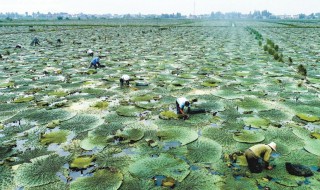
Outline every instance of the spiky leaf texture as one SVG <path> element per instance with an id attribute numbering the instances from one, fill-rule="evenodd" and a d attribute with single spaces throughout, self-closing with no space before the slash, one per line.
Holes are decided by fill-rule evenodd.
<path id="1" fill-rule="evenodd" d="M 149 179 L 157 175 L 163 175 L 169 177 L 171 177 L 180 182 L 189 174 L 189 165 L 184 161 L 180 159 L 176 159 L 172 156 L 167 154 L 162 154 L 158 157 L 148 157 L 140 159 L 134 163 L 129 166 L 129 171 L 132 175 L 140 178 Z"/>
<path id="2" fill-rule="evenodd" d="M 221 189 L 219 185 L 217 185 L 218 182 L 222 182 L 224 181 L 223 178 L 217 175 L 214 175 L 205 170 L 194 170 L 196 171 L 191 171 L 189 175 L 180 183 L 178 184 L 176 188 L 179 190 L 191 189 L 196 190 L 217 190 Z"/>
<path id="3" fill-rule="evenodd" d="M 77 178 L 75 181 L 71 182 L 70 187 L 71 190 L 95 190 L 99 189 L 110 190 L 117 190 L 121 186 L 123 179 L 123 174 L 118 171 L 112 171 L 105 169 L 100 169 L 95 172 L 93 176 Z"/>
<path id="4" fill-rule="evenodd" d="M 203 130 L 203 136 L 210 139 L 215 141 L 222 145 L 224 147 L 228 149 L 228 150 L 236 144 L 236 141 L 234 141 L 233 136 L 233 134 L 227 130 L 226 130 L 219 128 L 213 128 L 209 127 Z M 232 151 L 231 149 L 230 151 Z"/>
<path id="5" fill-rule="evenodd" d="M 284 155 L 290 153 L 291 151 L 301 149 L 304 145 L 304 143 L 302 139 L 298 138 L 297 137 L 294 133 L 293 135 L 292 129 L 286 128 L 271 128 L 264 132 L 264 134 L 266 138 L 264 142 L 267 144 L 273 141 L 276 143 L 277 143 L 277 151 Z"/>
<path id="6" fill-rule="evenodd" d="M 202 137 L 195 141 L 187 145 L 188 150 L 188 154 L 187 158 L 193 162 L 202 162 L 211 163 L 215 162 L 219 159 L 221 158 L 222 152 L 222 148 L 220 144 L 215 141 L 212 140 L 204 137 Z"/>
<path id="7" fill-rule="evenodd" d="M 153 181 L 149 179 L 143 179 L 135 178 L 128 174 L 126 175 L 124 175 L 124 179 L 122 184 L 119 190 L 129 190 L 127 189 L 134 190 L 151 189 L 155 186 Z"/>
<path id="8" fill-rule="evenodd" d="M 174 141 L 178 141 L 182 143 L 182 145 L 184 145 L 196 140 L 198 137 L 198 136 L 197 132 L 193 130 L 188 128 L 180 127 L 174 126 L 176 127 L 163 127 L 159 132 L 158 130 L 157 135 L 162 141 L 167 142 Z"/>
<path id="9" fill-rule="evenodd" d="M 288 114 L 285 113 L 280 110 L 274 109 L 270 109 L 272 110 L 264 110 L 259 112 L 258 115 L 259 117 L 270 120 L 271 121 L 278 121 L 276 122 L 282 121 L 286 119 L 288 119 Z"/>
<path id="10" fill-rule="evenodd" d="M 258 132 L 255 132 L 247 131 L 244 130 L 240 132 L 235 132 L 233 135 L 233 139 L 237 141 L 237 142 L 250 143 L 255 143 L 262 142 L 265 138 L 263 134 Z"/>
<path id="11" fill-rule="evenodd" d="M 138 152 L 140 156 L 147 156 L 145 155 L 152 156 L 157 155 L 157 156 L 163 153 L 169 154 L 175 156 L 186 156 L 186 155 L 188 151 L 186 146 L 171 147 L 169 148 L 164 144 L 166 143 L 160 144 L 156 143 L 156 146 L 154 147 L 150 145 L 143 144 L 137 147 L 137 152 Z"/>
<path id="12" fill-rule="evenodd" d="M 245 124 L 252 127 L 259 128 L 267 128 L 269 125 L 269 121 L 265 119 L 256 117 L 247 117 L 243 119 Z"/>
<path id="13" fill-rule="evenodd" d="M 225 179 L 225 185 L 220 189 L 233 190 L 242 190 L 247 189 L 254 190 L 258 190 L 258 186 L 256 184 L 255 180 L 250 178 L 242 178 L 238 180 L 236 180 L 231 176 L 230 176 Z"/>
<path id="14" fill-rule="evenodd" d="M 245 110 L 261 110 L 266 109 L 266 106 L 263 104 L 262 104 L 260 100 L 255 98 L 248 98 L 246 97 L 241 101 L 236 104 L 241 108 Z"/>
<path id="15" fill-rule="evenodd" d="M 116 135 L 118 137 L 119 137 L 123 138 L 126 142 L 133 141 L 137 141 L 143 138 L 144 134 L 144 131 L 140 129 L 134 128 L 128 128 L 122 131 L 117 132 Z"/>
<path id="16" fill-rule="evenodd" d="M 69 189 L 69 185 L 64 183 L 65 182 L 59 181 L 51 183 L 48 184 L 35 187 L 30 187 L 24 188 L 27 190 L 67 190 Z"/>
<path id="17" fill-rule="evenodd" d="M 15 176 L 15 180 L 18 186 L 31 187 L 33 187 L 43 185 L 54 182 L 59 180 L 58 176 L 56 174 L 66 162 L 66 158 L 60 157 L 58 155 L 54 154 L 50 154 L 50 155 L 41 156 L 33 159 L 30 161 L 33 163 L 25 163 L 20 166 L 17 171 Z"/>
<path id="18" fill-rule="evenodd" d="M 47 148 L 43 147 L 39 148 L 35 148 L 30 150 L 27 150 L 22 153 L 18 155 L 18 160 L 15 162 L 18 163 L 30 162 L 31 159 L 42 156 L 50 154 L 51 153 L 47 151 Z"/>
<path id="19" fill-rule="evenodd" d="M 116 111 L 118 115 L 128 117 L 133 117 L 138 116 L 141 111 L 142 113 L 142 109 L 138 108 L 134 106 L 123 106 L 119 107 Z"/>
<path id="20" fill-rule="evenodd" d="M 0 189 L 14 189 L 13 172 L 10 167 L 4 166 L 0 166 Z"/>
<path id="21" fill-rule="evenodd" d="M 60 124 L 60 128 L 70 130 L 76 132 L 83 132 L 89 130 L 98 126 L 102 124 L 104 122 L 98 117 L 93 115 L 85 114 L 79 114 L 69 120 L 65 121 Z"/>
<path id="22" fill-rule="evenodd" d="M 99 166 L 104 167 L 114 168 L 121 169 L 126 168 L 131 162 L 131 158 L 120 149 L 116 148 L 107 148 L 109 149 L 104 149 L 103 151 L 97 154 L 96 158 L 96 162 Z"/>

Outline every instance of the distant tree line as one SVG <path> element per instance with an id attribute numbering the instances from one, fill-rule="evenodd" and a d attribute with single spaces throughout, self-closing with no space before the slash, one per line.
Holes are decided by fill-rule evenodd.
<path id="1" fill-rule="evenodd" d="M 0 19 L 5 19 L 9 21 L 16 19 L 54 19 L 61 20 L 74 18 L 72 19 L 88 19 L 111 18 L 162 18 L 166 19 L 175 18 L 201 18 L 224 19 L 273 19 L 284 18 L 280 15 L 275 15 L 266 10 L 262 11 L 255 11 L 248 14 L 244 14 L 239 12 L 229 12 L 225 13 L 219 12 L 212 12 L 211 14 L 195 15 L 189 14 L 191 15 L 182 15 L 181 13 L 163 14 L 149 14 L 145 15 L 141 14 L 124 14 L 120 15 L 116 14 L 86 14 L 82 13 L 76 14 L 70 14 L 62 12 L 58 13 L 52 13 L 50 12 L 46 13 L 34 12 L 30 13 L 26 12 L 23 14 L 16 13 L 14 12 L 0 13 Z M 301 14 L 295 15 L 294 19 L 320 19 L 320 12 L 318 13 L 313 13 L 309 15 Z"/>

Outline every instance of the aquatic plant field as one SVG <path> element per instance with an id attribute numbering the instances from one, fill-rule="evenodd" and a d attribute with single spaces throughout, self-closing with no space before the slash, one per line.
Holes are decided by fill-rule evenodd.
<path id="1" fill-rule="evenodd" d="M 165 189 L 238 190 L 271 188 L 285 190 L 290 189 L 317 190 L 320 186 L 320 50 L 319 21 L 294 21 L 272 20 L 250 21 L 236 20 L 130 19 L 107 19 L 103 20 L 23 21 L 0 22 L 0 112 L 0 190 L 74 189 L 82 190 L 99 189 L 126 190 Z M 275 166 L 273 170 L 265 170 L 260 174 L 249 173 L 245 157 L 240 154 L 254 144 L 261 143 L 267 144 L 272 141 L 277 142 L 277 151 L 272 154 L 270 163 Z M 175 100 L 182 96 L 194 101 L 190 109 L 206 109 L 206 113 L 190 115 L 188 120 L 180 119 L 176 113 Z M 285 166 L 286 162 L 304 165 L 314 173 L 310 178 L 288 174 Z M 100 57 L 103 68 L 88 69 L 92 58 L 85 52 L 91 48 Z M 124 73 L 131 76 L 130 87 L 120 87 L 119 79 Z M 41 41 L 39 46 L 29 45 L 35 36 Z M 15 48 L 19 43 L 23 48 Z"/>

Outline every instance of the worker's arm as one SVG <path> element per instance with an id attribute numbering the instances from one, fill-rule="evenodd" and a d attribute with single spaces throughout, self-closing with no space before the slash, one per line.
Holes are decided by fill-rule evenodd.
<path id="1" fill-rule="evenodd" d="M 179 107 L 180 112 L 184 115 L 186 114 L 182 111 L 184 110 Z"/>
<path id="2" fill-rule="evenodd" d="M 263 161 L 264 159 L 265 163 L 265 167 L 268 169 L 272 169 L 272 166 L 269 166 L 269 161 L 272 151 L 272 149 L 270 148 L 268 148 L 264 155 Z"/>

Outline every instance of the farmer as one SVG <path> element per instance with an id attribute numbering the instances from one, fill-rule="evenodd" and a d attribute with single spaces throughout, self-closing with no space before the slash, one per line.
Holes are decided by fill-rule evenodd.
<path id="1" fill-rule="evenodd" d="M 93 58 L 90 64 L 90 65 L 89 69 L 90 68 L 93 66 L 94 66 L 96 70 L 98 66 L 99 68 L 100 66 L 100 56 Z"/>
<path id="2" fill-rule="evenodd" d="M 189 117 L 183 112 L 185 111 L 183 111 L 185 106 L 189 107 L 187 109 L 187 113 L 190 113 L 190 102 L 184 97 L 179 97 L 181 98 L 177 98 L 176 102 L 176 106 L 177 114 L 181 114 L 185 117 L 183 118 L 186 119 Z"/>
<path id="3" fill-rule="evenodd" d="M 129 76 L 125 74 L 126 75 L 122 75 L 120 79 L 120 85 L 121 87 L 124 85 L 124 81 L 128 87 L 129 85 L 130 76 Z"/>
<path id="4" fill-rule="evenodd" d="M 30 45 L 33 46 L 31 45 L 37 46 L 35 45 L 40 45 L 39 39 L 36 37 L 34 37 L 34 38 Z"/>
<path id="5" fill-rule="evenodd" d="M 258 144 L 251 147 L 245 151 L 245 155 L 248 163 L 249 170 L 253 173 L 258 173 L 262 172 L 263 168 L 263 162 L 265 163 L 264 165 L 266 169 L 271 170 L 274 168 L 271 166 L 269 166 L 269 161 L 272 151 L 276 151 L 276 143 L 272 142 L 268 144 Z"/>
<path id="6" fill-rule="evenodd" d="M 90 49 L 87 50 L 87 55 L 89 56 L 93 56 L 94 54 L 94 52 Z"/>
<path id="7" fill-rule="evenodd" d="M 14 47 L 17 49 L 21 49 L 23 47 L 19 44 L 18 44 Z"/>

